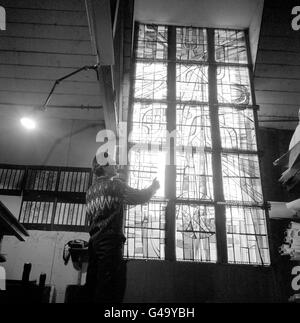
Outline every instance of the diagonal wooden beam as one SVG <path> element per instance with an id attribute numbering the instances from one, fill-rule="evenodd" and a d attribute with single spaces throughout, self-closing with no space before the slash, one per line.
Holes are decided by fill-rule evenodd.
<path id="1" fill-rule="evenodd" d="M 85 0 L 88 20 L 90 32 L 94 54 L 98 56 L 99 62 L 101 66 L 109 66 L 114 65 L 114 57 L 113 34 L 113 26 L 111 9 L 110 0 Z"/>
<path id="2" fill-rule="evenodd" d="M 92 45 L 93 54 L 97 56 L 97 62 L 99 63 L 98 74 L 98 78 L 105 122 L 106 129 L 112 130 L 117 136 L 117 116 L 115 103 L 114 84 L 113 80 L 112 67 L 115 63 L 114 58 L 113 33 L 113 27 L 111 9 L 110 0 L 85 0 L 90 33 Z"/>
<path id="3" fill-rule="evenodd" d="M 100 87 L 100 93 L 102 101 L 103 111 L 106 129 L 110 130 L 114 132 L 116 136 L 118 136 L 117 127 L 117 115 L 116 110 L 117 112 L 115 101 L 115 95 L 111 67 L 107 66 L 100 66 L 98 70 L 98 80 Z"/>

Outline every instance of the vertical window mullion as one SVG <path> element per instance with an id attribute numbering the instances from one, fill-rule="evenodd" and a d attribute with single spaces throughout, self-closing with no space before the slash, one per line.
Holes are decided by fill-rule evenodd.
<path id="1" fill-rule="evenodd" d="M 166 260 L 174 261 L 176 258 L 175 248 L 176 249 L 176 211 L 175 203 L 176 195 L 176 168 L 175 164 L 176 152 L 176 140 L 171 140 L 169 150 L 169 165 L 166 165 L 165 188 L 166 192 L 166 196 L 169 200 L 166 212 L 166 247 L 165 245 Z M 168 28 L 168 57 L 167 94 L 168 105 L 167 110 L 167 130 L 169 134 L 176 129 L 176 27 L 170 26 Z"/>
<path id="2" fill-rule="evenodd" d="M 248 64 L 250 83 L 250 88 L 252 97 L 252 101 L 253 107 L 257 105 L 254 87 L 254 86 L 253 63 L 250 49 L 249 32 L 248 30 L 245 31 L 246 51 L 247 49 Z M 275 256 L 275 251 L 271 242 L 269 233 L 271 229 L 270 230 L 270 225 L 268 207 L 267 207 L 263 210 L 265 211 L 267 236 L 269 249 L 270 258 L 272 263 L 272 259 L 275 259 L 276 255 Z M 257 109 L 253 109 L 253 113 L 255 128 L 256 139 L 257 151 L 259 152 L 262 150 L 260 141 L 257 139 L 259 138 L 258 131 L 259 128 L 258 115 Z M 262 191 L 263 201 L 265 201 L 265 194 L 264 190 L 263 179 L 261 175 L 262 173 L 262 157 L 260 153 L 258 153 L 259 166 L 260 180 Z"/>
<path id="3" fill-rule="evenodd" d="M 208 72 L 209 88 L 209 103 L 211 127 L 212 147 L 212 160 L 213 180 L 215 207 L 215 220 L 216 228 L 217 250 L 217 258 L 219 263 L 227 263 L 228 259 L 227 252 L 226 225 L 225 207 L 224 203 L 217 203 L 220 202 L 224 202 L 223 182 L 222 173 L 221 152 L 222 154 L 221 143 L 218 107 L 217 84 L 217 68 L 215 58 L 214 29 L 207 29 L 208 47 L 208 56 L 209 68 Z"/>

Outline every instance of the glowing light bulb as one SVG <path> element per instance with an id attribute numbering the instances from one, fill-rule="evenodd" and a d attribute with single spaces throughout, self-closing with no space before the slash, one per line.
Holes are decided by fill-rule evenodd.
<path id="1" fill-rule="evenodd" d="M 36 123 L 33 119 L 26 117 L 22 117 L 20 121 L 23 127 L 28 130 L 34 130 L 36 127 Z"/>

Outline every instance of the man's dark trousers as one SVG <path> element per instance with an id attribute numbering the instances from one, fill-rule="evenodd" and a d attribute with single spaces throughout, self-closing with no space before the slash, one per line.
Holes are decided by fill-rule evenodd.
<path id="1" fill-rule="evenodd" d="M 90 301 L 100 303 L 118 303 L 122 302 L 126 284 L 126 267 L 123 258 L 123 245 L 125 241 L 125 237 L 123 235 L 112 232 L 101 233 L 100 231 L 92 235 L 89 242 L 89 262 L 87 272 L 86 285 L 88 292 Z"/>

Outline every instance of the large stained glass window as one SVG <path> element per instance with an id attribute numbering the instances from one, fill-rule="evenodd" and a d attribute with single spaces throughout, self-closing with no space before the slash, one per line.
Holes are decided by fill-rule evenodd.
<path id="1" fill-rule="evenodd" d="M 262 265 L 270 265 L 265 209 L 260 176 L 259 159 L 257 150 L 255 98 L 251 90 L 250 67 L 245 31 L 223 30 L 187 27 L 146 25 L 138 24 L 138 32 L 136 33 L 135 66 L 133 81 L 129 144 L 129 183 L 132 187 L 144 188 L 151 184 L 154 177 L 158 178 L 161 184 L 161 188 L 149 203 L 141 206 L 127 206 L 125 228 L 127 240 L 125 247 L 125 256 L 132 258 L 165 259 L 182 261 L 215 262 Z"/>

